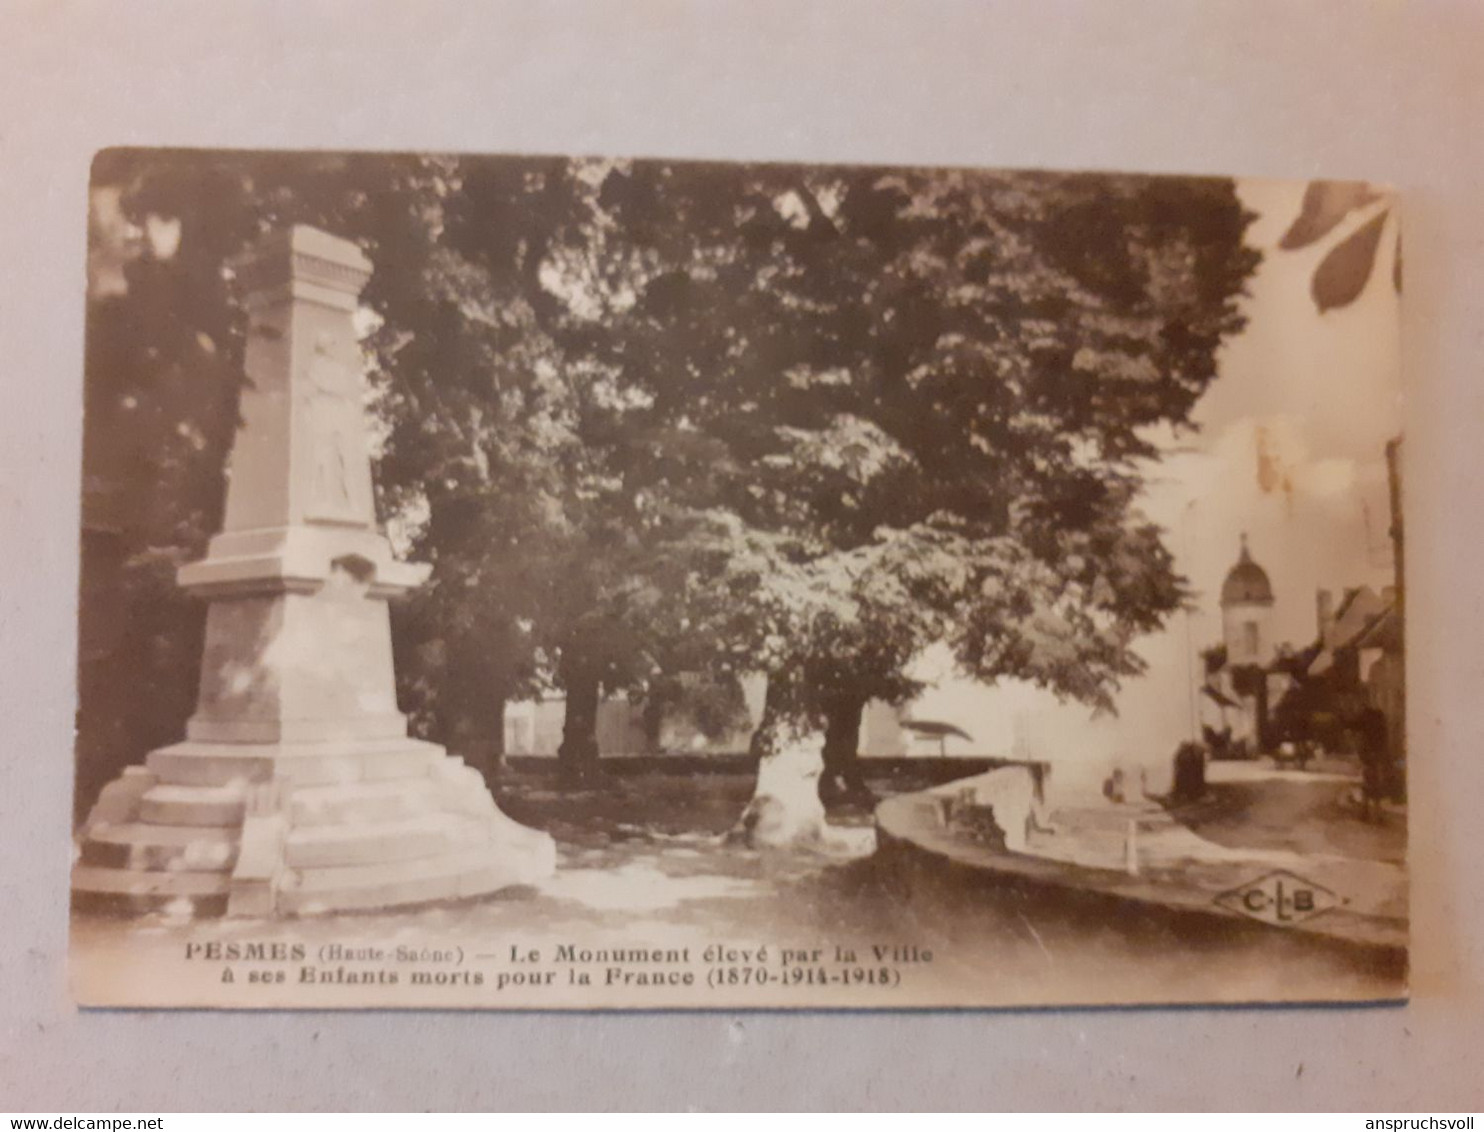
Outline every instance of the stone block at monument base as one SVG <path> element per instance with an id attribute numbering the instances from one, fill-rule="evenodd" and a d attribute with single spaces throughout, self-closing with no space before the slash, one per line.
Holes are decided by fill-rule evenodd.
<path id="1" fill-rule="evenodd" d="M 246 757 L 232 745 L 183 744 L 153 753 L 145 769 L 132 768 L 124 782 L 137 789 L 121 802 L 116 791 L 96 808 L 81 832 L 72 901 L 80 909 L 131 914 L 155 911 L 192 916 L 306 914 L 408 905 L 481 896 L 547 879 L 555 869 L 555 846 L 548 835 L 519 825 L 500 812 L 478 773 L 433 745 L 405 739 L 401 752 L 379 746 L 360 755 L 341 744 L 304 744 Z M 249 815 L 254 793 L 273 799 Z M 236 906 L 255 889 L 256 905 Z"/>

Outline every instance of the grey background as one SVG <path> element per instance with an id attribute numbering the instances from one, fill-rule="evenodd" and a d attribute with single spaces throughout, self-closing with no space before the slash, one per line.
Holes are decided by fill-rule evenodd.
<path id="1" fill-rule="evenodd" d="M 0 4 L 0 803 L 0 1109 L 99 1110 L 445 1107 L 1143 1107 L 1433 1109 L 1481 1107 L 1484 1009 L 1481 710 L 1480 443 L 1484 406 L 1483 9 L 1466 3 L 1097 0 L 1034 3 L 694 2 L 565 3 L 28 2 Z M 1407 1008 L 1082 1011 L 933 1014 L 612 1015 L 79 1013 L 68 1004 L 64 975 L 86 182 L 90 153 L 109 144 L 399 148 L 1074 167 L 1390 180 L 1406 193 L 1409 586 L 1413 727 L 1414 1000 Z"/>

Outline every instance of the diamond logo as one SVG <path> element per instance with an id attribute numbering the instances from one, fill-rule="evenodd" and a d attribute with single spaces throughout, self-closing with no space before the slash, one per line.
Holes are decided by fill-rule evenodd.
<path id="1" fill-rule="evenodd" d="M 1263 922 L 1279 926 L 1294 925 L 1342 904 L 1343 900 L 1330 890 L 1285 870 L 1276 870 L 1246 884 L 1223 893 L 1215 898 L 1215 904 L 1224 908 Z"/>

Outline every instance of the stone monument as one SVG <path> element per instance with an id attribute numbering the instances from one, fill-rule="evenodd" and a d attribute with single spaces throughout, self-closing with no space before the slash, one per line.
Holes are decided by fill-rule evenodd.
<path id="1" fill-rule="evenodd" d="M 423 582 L 429 568 L 397 561 L 375 520 L 360 354 L 353 319 L 371 264 L 353 243 L 298 225 L 266 239 L 237 265 L 250 322 L 239 425 L 233 448 L 223 530 L 212 539 L 205 559 L 180 568 L 179 585 L 209 602 L 198 702 L 182 742 L 155 751 L 105 788 L 81 832 L 72 896 L 79 907 L 201 915 L 290 915 L 392 907 L 480 895 L 546 878 L 555 870 L 551 837 L 516 823 L 500 812 L 479 774 L 435 745 L 408 737 L 405 717 L 396 708 L 388 601 Z"/>

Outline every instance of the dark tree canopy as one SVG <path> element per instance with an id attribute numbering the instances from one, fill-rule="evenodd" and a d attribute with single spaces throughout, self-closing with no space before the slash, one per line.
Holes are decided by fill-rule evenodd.
<path id="1" fill-rule="evenodd" d="M 122 542 L 123 575 L 159 591 L 158 621 L 130 629 L 138 680 L 182 685 L 194 646 L 166 622 L 191 623 L 161 566 L 198 553 L 217 520 L 241 366 L 241 317 L 227 264 L 264 229 L 304 221 L 362 241 L 377 267 L 364 299 L 377 320 L 367 340 L 383 437 L 376 468 L 383 513 L 435 575 L 396 623 L 404 692 L 435 735 L 499 745 L 502 703 L 556 685 L 567 692 L 572 757 L 596 755 L 589 718 L 601 690 L 673 697 L 697 673 L 722 686 L 749 671 L 770 675 L 770 719 L 799 726 L 913 693 L 909 664 L 931 642 L 946 641 L 970 676 L 1018 676 L 1103 707 L 1120 680 L 1141 670 L 1131 643 L 1178 607 L 1184 593 L 1158 529 L 1139 516 L 1138 493 L 1163 435 L 1183 427 L 1215 374 L 1218 344 L 1242 325 L 1236 302 L 1258 257 L 1241 242 L 1248 220 L 1229 181 L 1068 174 L 497 158 L 111 151 L 95 168 L 95 191 L 114 192 L 134 236 L 117 286 L 90 302 L 87 481 L 136 497 Z M 144 657 L 167 637 L 172 660 Z"/>

